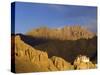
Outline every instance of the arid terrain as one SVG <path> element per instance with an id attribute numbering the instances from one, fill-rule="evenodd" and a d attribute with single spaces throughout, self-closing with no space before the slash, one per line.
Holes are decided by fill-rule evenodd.
<path id="1" fill-rule="evenodd" d="M 30 31 L 29 31 L 25 34 L 17 33 L 19 34 L 12 34 L 11 37 L 11 52 L 12 59 L 11 57 L 12 65 L 12 71 L 13 71 L 17 73 L 30 72 L 39 72 L 56 71 L 72 70 L 89 69 L 95 69 L 97 66 L 97 35 L 94 33 L 83 27 L 79 26 L 66 26 L 62 28 L 52 28 L 44 27 L 36 28 Z"/>

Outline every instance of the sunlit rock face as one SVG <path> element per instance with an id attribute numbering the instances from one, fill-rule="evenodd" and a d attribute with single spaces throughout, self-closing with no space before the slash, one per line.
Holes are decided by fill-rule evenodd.
<path id="1" fill-rule="evenodd" d="M 74 25 L 76 26 L 66 26 L 62 28 L 58 28 L 52 29 L 45 27 L 41 27 L 36 29 L 30 30 L 32 31 L 27 32 L 27 36 L 28 35 L 35 37 L 33 36 L 37 37 L 40 37 L 45 38 L 52 39 L 56 38 L 54 39 L 67 40 L 71 40 L 84 39 L 84 38 L 87 39 L 92 38 L 96 35 L 87 29 L 78 25 Z"/>
<path id="2" fill-rule="evenodd" d="M 71 70 L 72 69 L 72 65 L 70 63 L 59 57 L 54 56 L 50 59 L 52 60 L 54 65 L 55 65 L 58 70 Z"/>
<path id="3" fill-rule="evenodd" d="M 23 43 L 25 42 L 21 40 L 20 36 L 15 36 L 15 41 L 16 39 L 15 44 L 15 60 L 16 72 L 30 72 L 45 71 L 56 71 L 60 70 L 58 71 L 67 70 L 71 70 L 72 68 L 71 69 L 71 64 L 66 61 L 63 59 L 59 57 L 55 56 L 51 57 L 53 58 L 48 58 L 48 56 L 47 52 L 41 51 L 32 47 L 29 45 L 25 43 Z"/>

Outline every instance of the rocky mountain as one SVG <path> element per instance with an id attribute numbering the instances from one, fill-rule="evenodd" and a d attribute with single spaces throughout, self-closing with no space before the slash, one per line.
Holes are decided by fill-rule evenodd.
<path id="1" fill-rule="evenodd" d="M 15 41 L 15 47 L 12 47 L 12 50 L 15 50 L 14 54 L 12 54 L 12 57 L 16 56 L 14 57 L 16 58 L 12 59 L 13 63 L 12 61 L 13 66 L 16 66 L 12 69 L 16 70 L 14 71 L 18 73 L 26 72 L 30 72 L 45 71 L 57 71 L 64 70 L 68 70 L 72 69 L 72 65 L 68 62 L 66 61 L 62 58 L 54 56 L 51 57 L 53 58 L 49 58 L 47 52 L 41 51 L 32 47 L 29 45 L 25 43 L 23 42 L 25 41 L 22 41 L 20 36 L 18 35 L 14 37 Z"/>
<path id="2" fill-rule="evenodd" d="M 15 34 L 10 37 L 12 37 L 11 44 L 12 52 L 11 50 L 12 59 L 11 57 L 12 65 L 12 71 L 15 72 L 19 73 L 20 72 L 30 72 L 53 71 L 71 70 L 78 69 L 87 69 L 96 68 L 95 64 L 97 64 L 97 36 L 93 33 L 87 30 L 86 29 L 79 26 L 73 26 L 71 27 L 67 27 L 56 29 L 52 29 L 45 27 L 38 28 L 28 32 L 29 33 L 23 34 Z M 79 63 L 76 57 L 79 55 L 84 55 L 88 57 L 89 58 L 89 62 L 88 63 L 82 62 Z M 80 57 L 81 58 L 85 56 Z M 81 59 L 78 60 L 81 61 Z M 78 63 L 80 64 L 75 64 Z"/>
<path id="3" fill-rule="evenodd" d="M 62 28 L 57 28 L 51 29 L 47 27 L 42 27 L 34 29 L 28 32 L 27 31 L 27 35 L 28 35 L 35 37 L 33 36 L 38 37 L 41 38 L 39 37 L 43 38 L 45 38 L 49 39 L 47 38 L 52 39 L 66 40 L 72 40 L 83 39 L 87 39 L 92 38 L 96 35 L 94 33 L 85 28 L 78 25 L 76 26 L 66 26 Z"/>

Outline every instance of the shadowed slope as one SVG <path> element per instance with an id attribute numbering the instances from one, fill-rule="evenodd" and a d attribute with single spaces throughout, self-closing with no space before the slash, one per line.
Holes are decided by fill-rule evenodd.
<path id="1" fill-rule="evenodd" d="M 63 59 L 59 57 L 53 57 L 53 62 L 51 58 L 48 58 L 48 54 L 44 51 L 39 51 L 41 50 L 36 49 L 33 47 L 24 42 L 21 38 L 22 35 L 16 35 L 14 39 L 15 39 L 15 45 L 11 45 L 16 47 L 14 49 L 12 46 L 12 51 L 15 51 L 14 54 L 12 57 L 13 62 L 11 63 L 15 65 L 16 66 L 12 68 L 16 71 L 15 72 L 19 73 L 26 72 L 38 72 L 38 71 L 40 72 L 44 71 L 42 72 L 47 71 L 54 71 L 67 70 L 71 70 L 72 68 L 71 69 L 71 64 Z M 13 57 L 16 59 L 13 60 Z M 57 63 L 54 63 L 55 62 Z"/>
<path id="2" fill-rule="evenodd" d="M 42 51 L 43 51 L 47 52 L 49 57 L 56 56 L 64 58 L 65 60 L 70 62 L 72 63 L 76 56 L 81 54 L 84 55 L 85 55 L 91 58 L 91 60 L 96 60 L 95 56 L 96 58 L 97 56 L 97 40 L 96 36 L 91 39 L 86 39 L 72 40 L 65 40 L 51 39 L 40 38 L 28 36 L 29 35 L 24 35 L 20 34 L 21 38 L 21 40 L 22 40 L 27 44 L 33 47 Z"/>

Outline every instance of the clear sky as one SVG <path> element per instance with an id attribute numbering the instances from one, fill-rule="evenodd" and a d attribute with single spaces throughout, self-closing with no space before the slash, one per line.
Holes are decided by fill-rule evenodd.
<path id="1" fill-rule="evenodd" d="M 42 26 L 46 26 L 52 28 L 57 28 L 62 27 L 69 25 L 80 25 L 84 27 L 86 27 L 92 31 L 95 32 L 97 31 L 97 9 L 96 7 L 84 6 L 65 5 L 51 4 L 46 4 L 34 3 L 20 2 L 16 2 L 15 9 L 15 33 L 27 33 L 25 32 L 32 30 L 30 29 L 36 28 Z"/>

